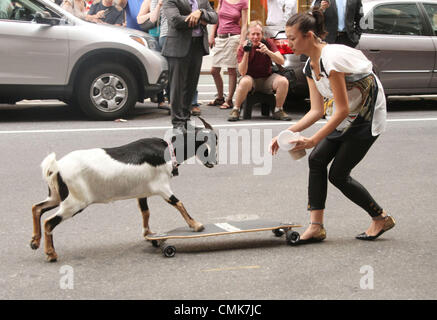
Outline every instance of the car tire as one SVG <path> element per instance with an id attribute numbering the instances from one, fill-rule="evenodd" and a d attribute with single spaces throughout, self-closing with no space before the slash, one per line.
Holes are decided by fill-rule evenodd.
<path id="1" fill-rule="evenodd" d="M 102 63 L 90 67 L 84 71 L 83 77 L 78 80 L 76 95 L 81 110 L 88 116 L 96 120 L 113 120 L 121 117 L 125 115 L 133 109 L 137 101 L 138 93 L 138 88 L 136 80 L 131 71 L 123 65 L 119 65 L 112 63 Z"/>

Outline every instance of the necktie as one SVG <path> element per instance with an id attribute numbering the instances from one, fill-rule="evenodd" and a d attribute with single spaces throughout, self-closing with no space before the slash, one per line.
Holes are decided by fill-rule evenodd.
<path id="1" fill-rule="evenodd" d="M 192 34 L 193 37 L 198 37 L 202 36 L 202 32 L 200 26 L 198 26 L 194 28 Z M 192 13 L 193 12 L 197 10 L 198 10 L 198 5 L 197 0 L 189 0 L 192 9 Z"/>

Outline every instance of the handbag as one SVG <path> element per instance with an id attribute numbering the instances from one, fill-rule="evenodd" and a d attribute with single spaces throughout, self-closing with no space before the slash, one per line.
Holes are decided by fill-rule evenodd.
<path id="1" fill-rule="evenodd" d="M 272 68 L 272 72 L 276 73 L 282 76 L 286 77 L 289 82 L 289 92 L 294 93 L 296 93 L 297 83 L 297 78 L 295 73 L 293 69 L 288 67 L 286 68 L 280 65 L 273 65 Z"/>
<path id="2" fill-rule="evenodd" d="M 152 36 L 156 38 L 159 38 L 160 34 L 160 15 L 158 15 L 158 18 L 156 22 L 156 26 L 148 31 L 148 33 Z"/>
<path id="3" fill-rule="evenodd" d="M 156 38 L 159 38 L 160 34 L 160 28 L 161 27 L 157 26 L 151 29 L 149 29 L 148 33 L 152 36 Z"/>

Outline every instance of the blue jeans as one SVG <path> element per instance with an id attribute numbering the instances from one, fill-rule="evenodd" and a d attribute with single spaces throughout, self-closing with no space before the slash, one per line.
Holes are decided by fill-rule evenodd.
<path id="1" fill-rule="evenodd" d="M 162 49 L 164 44 L 167 38 L 167 36 L 161 36 L 163 37 L 159 37 L 159 45 L 162 51 Z M 170 85 L 168 84 L 165 90 L 166 94 L 165 92 L 165 98 L 166 96 L 169 102 L 170 100 Z"/>

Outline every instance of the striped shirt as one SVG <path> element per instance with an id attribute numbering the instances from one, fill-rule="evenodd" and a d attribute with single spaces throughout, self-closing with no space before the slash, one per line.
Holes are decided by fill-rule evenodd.
<path id="1" fill-rule="evenodd" d="M 159 20 L 160 26 L 160 36 L 158 37 L 162 37 L 167 36 L 168 32 L 168 24 L 166 16 L 165 16 L 163 11 L 162 8 L 161 8 Z M 150 9 L 150 11 L 153 11 L 157 5 L 159 1 L 160 0 L 151 0 Z M 163 0 L 166 1 L 168 0 Z"/>

